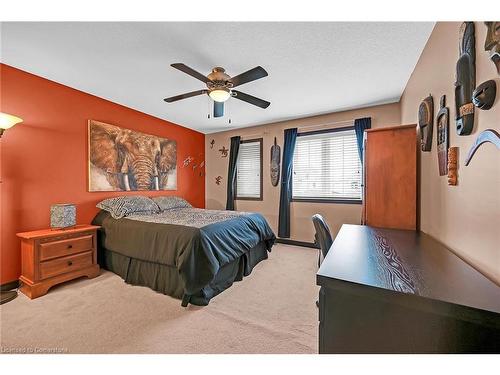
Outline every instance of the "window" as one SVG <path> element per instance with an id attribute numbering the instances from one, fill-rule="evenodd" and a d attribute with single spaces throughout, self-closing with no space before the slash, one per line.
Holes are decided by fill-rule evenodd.
<path id="1" fill-rule="evenodd" d="M 236 181 L 236 199 L 245 200 L 262 200 L 262 138 L 260 139 L 246 140 L 241 142 L 238 154 Z"/>
<path id="2" fill-rule="evenodd" d="M 360 203 L 362 195 L 361 184 L 362 177 L 361 163 L 359 157 L 355 131 L 353 127 L 298 134 L 294 156 L 293 167 L 292 200 L 315 200 Z"/>

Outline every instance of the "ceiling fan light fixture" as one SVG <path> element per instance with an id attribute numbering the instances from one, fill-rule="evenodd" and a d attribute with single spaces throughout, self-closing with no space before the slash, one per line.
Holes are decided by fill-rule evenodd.
<path id="1" fill-rule="evenodd" d="M 211 90 L 209 93 L 210 98 L 217 102 L 224 102 L 228 100 L 231 95 L 230 90 L 223 88 L 216 88 L 218 89 Z"/>

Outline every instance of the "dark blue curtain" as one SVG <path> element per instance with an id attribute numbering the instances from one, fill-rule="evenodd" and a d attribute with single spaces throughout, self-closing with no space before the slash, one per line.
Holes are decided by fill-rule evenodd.
<path id="1" fill-rule="evenodd" d="M 292 129 L 286 129 L 284 132 L 284 140 L 282 166 L 282 175 L 280 196 L 279 217 L 278 237 L 283 238 L 290 238 L 290 203 L 292 195 L 292 181 L 293 157 L 296 143 L 297 133 L 297 128 Z"/>
<path id="2" fill-rule="evenodd" d="M 357 141 L 359 157 L 360 157 L 361 163 L 363 163 L 363 135 L 365 130 L 371 128 L 371 116 L 366 118 L 357 119 L 354 121 L 354 125 Z"/>
<path id="3" fill-rule="evenodd" d="M 226 210 L 234 210 L 235 190 L 236 177 L 237 161 L 241 138 L 240 136 L 231 137 L 229 160 L 228 172 L 227 187 L 227 197 Z"/>

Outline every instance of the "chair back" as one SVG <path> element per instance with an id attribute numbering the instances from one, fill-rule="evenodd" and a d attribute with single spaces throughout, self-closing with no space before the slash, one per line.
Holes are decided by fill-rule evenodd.
<path id="1" fill-rule="evenodd" d="M 312 215 L 313 224 L 315 228 L 315 234 L 316 242 L 319 246 L 322 254 L 322 258 L 326 257 L 328 251 L 333 243 L 333 239 L 329 228 L 326 222 L 322 216 L 318 214 Z"/>

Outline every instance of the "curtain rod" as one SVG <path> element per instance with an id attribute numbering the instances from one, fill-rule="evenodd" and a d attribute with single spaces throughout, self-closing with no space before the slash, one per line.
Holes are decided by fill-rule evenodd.
<path id="1" fill-rule="evenodd" d="M 320 124 L 298 127 L 297 129 L 300 130 L 308 130 L 312 128 L 324 127 L 333 126 L 344 124 L 353 124 L 355 120 L 356 119 L 352 119 L 350 120 L 346 120 Z M 264 131 L 262 132 L 249 134 L 245 134 L 241 135 L 241 138 L 248 138 L 270 134 L 270 132 L 268 131 Z"/>
<path id="2" fill-rule="evenodd" d="M 338 121 L 329 123 L 328 123 L 313 125 L 298 127 L 298 130 L 304 130 L 313 128 L 324 127 L 339 125 L 341 124 L 354 123 L 355 120 L 353 119 L 349 120 Z"/>
<path id="3" fill-rule="evenodd" d="M 241 135 L 241 138 L 246 138 L 260 136 L 266 135 L 271 133 L 268 131 L 264 131 L 262 132 L 250 134 L 245 134 Z"/>

